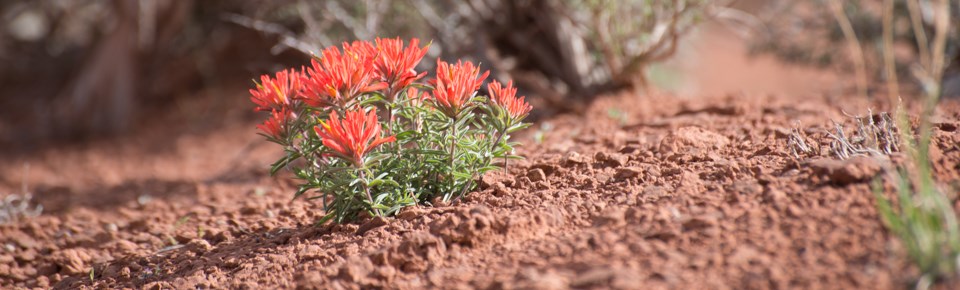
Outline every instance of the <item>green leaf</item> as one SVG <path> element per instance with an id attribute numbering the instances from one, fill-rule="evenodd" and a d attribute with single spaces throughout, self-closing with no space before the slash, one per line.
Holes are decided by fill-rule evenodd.
<path id="1" fill-rule="evenodd" d="M 413 130 L 408 130 L 399 133 L 395 135 L 395 138 L 399 140 L 406 140 L 411 139 L 417 136 L 417 132 Z"/>
<path id="2" fill-rule="evenodd" d="M 513 133 L 526 128 L 530 127 L 531 123 L 520 123 L 516 124 L 507 129 L 507 133 Z"/>
<path id="3" fill-rule="evenodd" d="M 281 169 L 285 167 L 291 162 L 295 160 L 300 157 L 300 154 L 295 152 L 289 152 L 289 153 L 276 162 L 271 166 L 270 175 L 274 175 Z"/>
<path id="4" fill-rule="evenodd" d="M 471 179 L 473 178 L 472 174 L 469 174 L 461 172 L 458 172 L 454 171 L 456 172 L 451 172 L 454 176 L 455 177 L 461 179 Z"/>
<path id="5" fill-rule="evenodd" d="M 322 218 L 317 221 L 316 226 L 318 226 L 322 225 L 328 221 L 335 217 L 336 213 L 334 212 L 330 212 L 332 213 L 328 213 L 322 217 Z"/>

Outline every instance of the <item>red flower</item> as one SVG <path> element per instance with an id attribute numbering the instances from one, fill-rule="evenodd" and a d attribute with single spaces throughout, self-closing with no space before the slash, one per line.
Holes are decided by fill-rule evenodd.
<path id="1" fill-rule="evenodd" d="M 293 69 L 278 71 L 273 79 L 267 74 L 261 76 L 261 83 L 257 84 L 255 89 L 249 90 L 251 97 L 251 101 L 257 105 L 256 110 L 263 111 L 279 110 L 288 109 L 291 101 L 299 95 L 302 89 L 303 73 Z"/>
<path id="2" fill-rule="evenodd" d="M 454 65 L 438 60 L 437 71 L 437 78 L 431 82 L 434 86 L 433 95 L 435 99 L 436 107 L 450 118 L 456 118 L 466 104 L 480 87 L 483 81 L 488 76 L 489 71 L 484 72 L 481 76 L 479 67 L 475 67 L 472 62 L 468 61 L 464 63 L 460 61 Z"/>
<path id="3" fill-rule="evenodd" d="M 377 114 L 375 108 L 365 114 L 362 109 L 353 111 L 347 111 L 342 121 L 335 110 L 327 122 L 321 122 L 320 126 L 314 127 L 315 132 L 321 137 L 323 145 L 333 150 L 334 155 L 351 162 L 357 167 L 363 167 L 363 157 L 378 145 L 396 140 L 395 135 L 384 138 L 380 136 L 381 126 L 377 119 Z"/>
<path id="4" fill-rule="evenodd" d="M 388 85 L 388 90 L 386 94 L 387 99 L 392 102 L 398 93 L 415 81 L 425 76 L 426 72 L 418 74 L 415 70 L 416 66 L 423 58 L 429 48 L 429 44 L 424 48 L 419 47 L 419 41 L 416 37 L 411 40 L 409 46 L 403 48 L 403 42 L 400 38 L 392 39 L 386 39 L 376 38 L 378 53 L 375 59 L 374 64 L 381 77 Z"/>
<path id="5" fill-rule="evenodd" d="M 289 125 L 289 118 L 291 115 L 285 110 L 273 110 L 270 118 L 267 119 L 263 124 L 257 125 L 257 129 L 261 130 L 264 135 L 265 136 L 279 142 L 284 142 L 288 133 Z"/>
<path id="6" fill-rule="evenodd" d="M 309 76 L 305 81 L 305 94 L 304 99 L 307 104 L 316 107 L 323 107 L 333 104 L 344 107 L 361 94 L 375 91 L 385 88 L 386 84 L 378 81 L 379 77 L 373 65 L 374 47 L 368 42 L 358 41 L 353 44 L 343 43 L 343 54 L 338 47 L 330 47 L 324 50 L 317 59 L 312 60 L 312 66 L 308 70 Z"/>
<path id="7" fill-rule="evenodd" d="M 517 90 L 513 85 L 512 81 L 508 82 L 507 87 L 502 87 L 501 83 L 497 81 L 493 81 L 488 84 L 488 90 L 490 94 L 490 100 L 492 104 L 506 111 L 512 120 L 522 120 L 532 110 L 532 106 L 525 101 L 525 97 L 516 97 Z"/>

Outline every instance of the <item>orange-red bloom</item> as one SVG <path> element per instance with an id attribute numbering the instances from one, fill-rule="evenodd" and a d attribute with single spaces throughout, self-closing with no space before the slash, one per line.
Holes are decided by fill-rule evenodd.
<path id="1" fill-rule="evenodd" d="M 289 118 L 291 115 L 284 109 L 282 110 L 273 110 L 270 118 L 267 119 L 263 124 L 257 125 L 257 129 L 261 130 L 265 136 L 272 138 L 279 141 L 283 141 L 287 137 L 290 122 Z"/>
<path id="2" fill-rule="evenodd" d="M 304 74 L 294 69 L 290 69 L 277 72 L 273 78 L 266 74 L 261 76 L 261 83 L 257 84 L 256 89 L 249 90 L 251 97 L 251 101 L 257 105 L 256 110 L 262 111 L 281 110 L 288 109 L 292 100 L 298 96 L 301 92 Z"/>
<path id="3" fill-rule="evenodd" d="M 398 93 L 415 81 L 425 76 L 426 72 L 418 74 L 415 70 L 416 66 L 423 58 L 429 48 L 429 44 L 424 48 L 419 47 L 419 39 L 413 38 L 405 49 L 401 38 L 391 39 L 387 39 L 377 38 L 376 42 L 378 53 L 375 59 L 374 64 L 383 81 L 388 84 L 388 89 L 386 95 L 389 101 L 393 101 Z"/>
<path id="4" fill-rule="evenodd" d="M 353 163 L 356 167 L 363 167 L 363 157 L 378 145 L 396 140 L 395 136 L 381 137 L 381 126 L 377 119 L 376 109 L 366 113 L 362 109 L 346 111 L 343 121 L 334 110 L 328 122 L 321 122 L 320 126 L 314 127 L 315 132 L 321 137 L 323 145 L 333 150 L 333 154 Z"/>
<path id="5" fill-rule="evenodd" d="M 352 44 L 344 43 L 342 53 L 338 47 L 329 47 L 322 52 L 318 59 L 312 60 L 312 66 L 308 70 L 309 76 L 305 81 L 305 93 L 304 100 L 309 105 L 317 107 L 323 107 L 334 104 L 344 107 L 361 94 L 375 91 L 385 88 L 386 84 L 379 81 L 379 76 L 373 64 L 375 50 L 370 42 L 358 41 Z"/>
<path id="6" fill-rule="evenodd" d="M 480 75 L 480 68 L 475 66 L 470 61 L 464 62 L 459 61 L 454 65 L 438 60 L 437 67 L 437 77 L 432 83 L 434 86 L 433 95 L 437 109 L 446 115 L 451 118 L 456 118 L 467 103 L 474 95 L 477 89 L 479 89 L 484 79 L 489 75 L 489 70 Z"/>
<path id="7" fill-rule="evenodd" d="M 517 90 L 513 85 L 512 81 L 508 82 L 507 86 L 503 87 L 501 83 L 497 81 L 493 81 L 487 85 L 490 96 L 490 100 L 492 104 L 506 111 L 512 120 L 518 121 L 524 118 L 532 110 L 532 106 L 525 101 L 525 97 L 516 97 Z"/>

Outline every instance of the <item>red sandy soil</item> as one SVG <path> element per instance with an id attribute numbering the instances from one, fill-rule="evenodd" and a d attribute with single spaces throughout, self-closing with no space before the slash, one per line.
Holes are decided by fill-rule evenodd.
<path id="1" fill-rule="evenodd" d="M 267 168 L 281 152 L 255 134 L 248 107 L 222 111 L 222 104 L 205 97 L 179 105 L 180 110 L 149 123 L 133 136 L 37 149 L 27 154 L 0 153 L 0 193 L 16 193 L 24 181 L 45 210 L 40 216 L 0 226 L 0 288 L 142 288 L 149 289 L 264 288 L 452 288 L 565 289 L 570 288 L 669 289 L 895 289 L 908 287 L 917 273 L 878 218 L 870 180 L 889 177 L 899 157 L 835 160 L 824 153 L 792 157 L 786 138 L 797 125 L 824 149 L 830 141 L 822 132 L 832 127 L 830 120 L 848 120 L 843 112 L 865 114 L 872 103 L 831 94 L 807 95 L 718 94 L 687 98 L 655 93 L 647 95 L 624 93 L 597 99 L 583 116 L 559 116 L 540 122 L 517 139 L 525 144 L 518 153 L 528 159 L 511 163 L 508 170 L 483 176 L 478 190 L 459 202 L 406 209 L 396 217 L 369 219 L 348 225 L 313 225 L 324 214 L 320 203 L 291 199 L 295 187 L 289 175 L 270 177 Z M 960 180 L 960 103 L 943 103 L 938 111 L 933 156 L 936 178 L 944 183 Z M 195 126 L 182 116 L 205 116 L 207 126 Z M 244 97 L 242 89 L 214 93 Z"/>

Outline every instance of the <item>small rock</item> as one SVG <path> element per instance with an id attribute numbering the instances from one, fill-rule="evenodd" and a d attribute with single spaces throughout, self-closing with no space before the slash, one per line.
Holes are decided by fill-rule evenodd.
<path id="1" fill-rule="evenodd" d="M 384 217 L 378 216 L 368 221 L 359 227 L 358 232 L 357 230 L 357 235 L 362 235 L 369 231 L 383 226 L 388 224 L 388 221 Z"/>
<path id="2" fill-rule="evenodd" d="M 711 228 L 717 226 L 718 222 L 716 218 L 711 216 L 696 216 L 698 217 L 693 217 L 683 223 L 683 227 L 688 230 L 693 230 Z"/>
<path id="3" fill-rule="evenodd" d="M 191 251 L 195 253 L 200 254 L 207 252 L 213 249 L 211 244 L 205 240 L 201 239 L 194 239 L 187 243 L 186 247 Z"/>
<path id="4" fill-rule="evenodd" d="M 571 282 L 570 286 L 577 288 L 587 288 L 591 286 L 598 286 L 608 284 L 609 280 L 614 277 L 615 273 L 612 269 L 606 268 L 598 268 L 585 272 L 578 276 L 575 280 Z"/>
<path id="5" fill-rule="evenodd" d="M 527 177 L 533 182 L 537 182 L 546 180 L 546 175 L 544 171 L 539 168 L 535 168 L 527 172 Z"/>
<path id="6" fill-rule="evenodd" d="M 130 241 L 124 240 L 120 239 L 122 240 L 116 240 L 115 243 L 115 248 L 121 253 L 127 254 L 132 253 L 133 253 L 140 247 L 137 244 Z"/>
<path id="7" fill-rule="evenodd" d="M 661 172 L 657 166 L 650 164 L 644 164 L 642 167 L 646 176 L 652 177 L 653 178 L 657 178 L 661 176 Z"/>
<path id="8" fill-rule="evenodd" d="M 623 166 L 627 164 L 629 160 L 629 156 L 623 154 L 617 153 L 613 153 L 597 152 L 595 155 L 595 160 L 603 163 L 609 166 L 619 167 Z"/>
<path id="9" fill-rule="evenodd" d="M 836 185 L 845 185 L 853 183 L 867 181 L 878 175 L 882 169 L 880 162 L 875 158 L 864 156 L 857 156 L 845 160 L 825 159 L 814 160 L 807 163 L 815 173 L 827 178 L 830 182 Z"/>
<path id="10" fill-rule="evenodd" d="M 629 154 L 634 154 L 639 153 L 642 149 L 640 146 L 636 145 L 629 145 L 625 146 L 619 150 L 620 153 Z"/>
<path id="11" fill-rule="evenodd" d="M 539 163 L 531 166 L 531 168 L 535 168 L 540 169 L 547 175 L 552 175 L 559 170 L 559 166 L 555 164 L 543 163 Z"/>
<path id="12" fill-rule="evenodd" d="M 37 255 L 37 252 L 33 249 L 28 249 L 22 251 L 17 254 L 16 257 L 17 260 L 25 262 L 31 262 L 35 260 Z"/>
<path id="13" fill-rule="evenodd" d="M 617 169 L 615 177 L 619 180 L 632 179 L 642 177 L 643 169 L 636 167 L 623 167 Z"/>
<path id="14" fill-rule="evenodd" d="M 118 232 L 119 228 L 115 223 L 108 223 L 110 224 L 106 224 L 104 227 L 105 230 L 110 233 L 114 233 Z"/>
<path id="15" fill-rule="evenodd" d="M 208 229 L 205 235 L 209 241 L 216 243 L 218 243 L 228 241 L 232 239 L 232 234 L 229 233 L 229 231 L 221 231 L 213 229 Z"/>
<path id="16" fill-rule="evenodd" d="M 410 206 L 412 207 L 407 207 L 403 209 L 400 213 L 397 214 L 397 218 L 401 220 L 411 220 L 419 216 L 423 215 L 426 211 L 425 211 L 418 206 Z"/>
<path id="17" fill-rule="evenodd" d="M 581 164 L 585 164 L 589 162 L 586 157 L 576 152 L 571 151 L 566 154 L 564 158 L 566 165 Z"/>
<path id="18" fill-rule="evenodd" d="M 244 215 L 253 215 L 258 213 L 260 211 L 256 208 L 251 206 L 243 206 L 245 207 L 241 208 L 240 213 Z"/>
<path id="19" fill-rule="evenodd" d="M 14 231 L 9 234 L 8 238 L 14 242 L 15 244 L 20 246 L 21 248 L 30 249 L 37 247 L 38 244 L 35 239 L 24 233 L 20 231 Z"/>
<path id="20" fill-rule="evenodd" d="M 86 252 L 74 249 L 67 249 L 54 254 L 54 260 L 60 265 L 61 273 L 69 275 L 78 275 L 88 273 L 90 269 L 86 268 L 85 262 L 91 258 Z"/>
<path id="21" fill-rule="evenodd" d="M 676 131 L 668 135 L 660 142 L 659 149 L 660 153 L 677 152 L 681 152 L 685 148 L 710 149 L 718 149 L 726 147 L 730 142 L 728 138 L 715 132 L 698 127 L 684 127 L 676 129 Z"/>
<path id="22" fill-rule="evenodd" d="M 147 284 L 142 287 L 142 289 L 157 290 L 168 289 L 172 289 L 168 283 L 159 281 L 157 282 L 152 282 Z"/>

